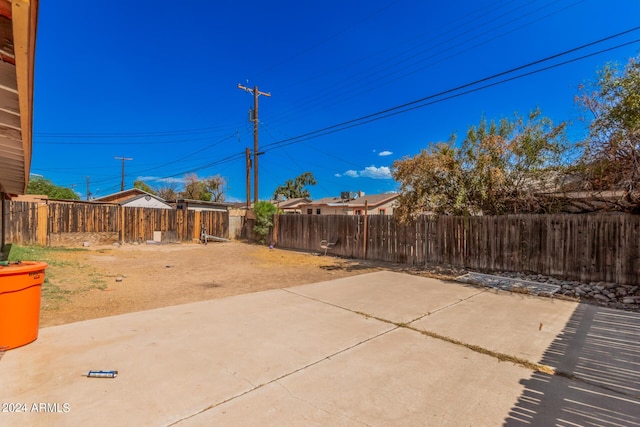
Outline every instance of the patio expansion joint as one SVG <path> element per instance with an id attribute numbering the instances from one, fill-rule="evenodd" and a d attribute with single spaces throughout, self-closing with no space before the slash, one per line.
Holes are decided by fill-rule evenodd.
<path id="1" fill-rule="evenodd" d="M 495 351 L 476 345 L 467 343 L 448 336 L 424 329 L 420 329 L 410 324 L 426 316 L 431 315 L 454 306 L 491 290 L 487 288 L 469 296 L 418 317 L 408 322 L 397 322 L 370 314 L 348 308 L 329 302 L 297 293 L 289 289 L 282 289 L 282 291 L 290 293 L 318 302 L 385 323 L 396 327 L 386 332 L 387 333 L 401 328 L 416 332 L 428 337 L 466 348 L 471 351 L 489 356 L 495 359 L 499 362 L 510 362 L 535 372 L 564 377 L 578 382 L 587 383 L 584 379 L 579 378 L 574 375 L 559 371 L 550 366 L 530 361 L 517 356 L 507 354 Z"/>
<path id="2" fill-rule="evenodd" d="M 482 289 L 482 290 L 467 297 L 459 299 L 459 300 L 439 308 L 433 311 L 428 312 L 406 323 L 408 325 L 424 318 L 425 317 L 430 316 L 437 313 L 455 306 L 459 304 L 467 301 L 471 299 L 488 291 L 488 287 L 487 289 Z"/>
<path id="3" fill-rule="evenodd" d="M 464 347 L 471 351 L 489 356 L 495 359 L 499 362 L 510 362 L 535 372 L 539 372 L 544 374 L 566 378 L 566 379 L 598 388 L 615 393 L 621 396 L 638 399 L 640 396 L 629 394 L 595 383 L 571 373 L 565 372 L 544 364 L 529 361 L 520 357 L 491 350 L 477 345 L 471 344 L 440 334 L 436 332 L 411 326 L 411 324 L 423 318 L 437 313 L 469 300 L 484 293 L 491 291 L 492 288 L 486 287 L 476 293 L 430 312 L 428 312 L 408 322 L 397 322 L 370 314 L 338 305 L 327 301 L 294 292 L 290 289 L 281 289 L 286 292 L 362 316 L 395 326 L 396 327 L 386 332 L 387 333 L 401 328 L 410 330 L 435 339 L 455 345 Z"/>
<path id="4" fill-rule="evenodd" d="M 276 383 L 281 386 L 280 381 L 297 373 L 324 362 L 330 360 L 334 357 L 346 352 L 363 344 L 376 339 L 398 329 L 397 326 L 374 335 L 344 348 L 301 367 L 281 375 L 262 384 L 256 385 L 251 388 L 217 403 L 214 403 L 192 414 L 177 420 L 167 425 L 169 427 L 177 425 L 184 421 L 188 420 L 201 414 L 242 397 L 271 384 Z"/>

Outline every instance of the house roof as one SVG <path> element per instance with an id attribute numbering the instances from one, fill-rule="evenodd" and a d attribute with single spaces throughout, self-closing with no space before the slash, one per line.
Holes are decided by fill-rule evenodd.
<path id="1" fill-rule="evenodd" d="M 147 192 L 137 188 L 133 188 L 126 190 L 100 197 L 94 199 L 95 201 L 108 202 L 120 201 L 127 200 L 134 197 L 139 196 L 149 195 L 154 196 Z M 159 199 L 163 201 L 163 199 Z"/>
<path id="2" fill-rule="evenodd" d="M 120 202 L 120 204 L 122 204 L 129 203 L 142 198 L 152 198 L 156 200 L 170 208 L 173 207 L 168 202 L 161 198 L 152 194 L 147 193 L 145 194 L 140 194 L 131 198 L 129 198 Z"/>
<path id="3" fill-rule="evenodd" d="M 294 209 L 299 207 L 302 205 L 307 204 L 312 202 L 312 200 L 311 199 L 302 197 L 303 198 L 294 198 L 288 199 L 284 201 L 279 202 L 275 202 L 273 203 L 278 205 L 280 209 Z"/>
<path id="4" fill-rule="evenodd" d="M 33 92 L 34 82 L 34 66 L 36 33 L 38 10 L 38 0 L 0 0 L 0 191 L 15 195 L 26 193 L 30 172 L 32 153 Z"/>
<path id="5" fill-rule="evenodd" d="M 187 203 L 187 205 L 195 206 L 210 207 L 219 207 L 228 208 L 233 206 L 233 203 L 219 202 L 207 201 L 192 199 L 178 199 L 169 203 Z"/>
<path id="6" fill-rule="evenodd" d="M 390 193 L 388 194 L 378 194 L 361 196 L 355 199 L 344 200 L 339 197 L 332 197 L 322 198 L 303 205 L 306 206 L 320 206 L 322 205 L 334 207 L 338 207 L 342 206 L 351 208 L 352 207 L 364 207 L 367 203 L 369 208 L 374 208 L 392 201 L 399 197 L 399 194 L 395 193 Z"/>

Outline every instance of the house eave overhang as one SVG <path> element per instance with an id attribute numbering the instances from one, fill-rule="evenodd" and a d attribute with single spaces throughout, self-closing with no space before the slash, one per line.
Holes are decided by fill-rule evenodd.
<path id="1" fill-rule="evenodd" d="M 38 0 L 0 0 L 0 192 L 16 195 L 25 194 L 29 180 L 32 155 L 32 138 L 35 50 L 38 8 Z"/>

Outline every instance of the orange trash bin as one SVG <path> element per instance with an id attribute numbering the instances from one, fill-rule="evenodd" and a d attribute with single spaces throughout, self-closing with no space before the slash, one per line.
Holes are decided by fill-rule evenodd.
<path id="1" fill-rule="evenodd" d="M 0 266 L 0 350 L 6 350 L 22 346 L 35 341 L 38 336 L 41 296 L 41 289 L 44 279 L 47 262 L 22 261 L 15 263 L 11 263 L 7 266 Z"/>

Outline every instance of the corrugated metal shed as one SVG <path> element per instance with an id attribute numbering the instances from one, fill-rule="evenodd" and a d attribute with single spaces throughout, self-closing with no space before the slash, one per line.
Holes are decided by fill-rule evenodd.
<path id="1" fill-rule="evenodd" d="M 34 62 L 38 4 L 38 0 L 0 0 L 0 192 L 16 195 L 25 193 L 28 183 L 32 153 L 33 90 L 34 74 Z"/>

